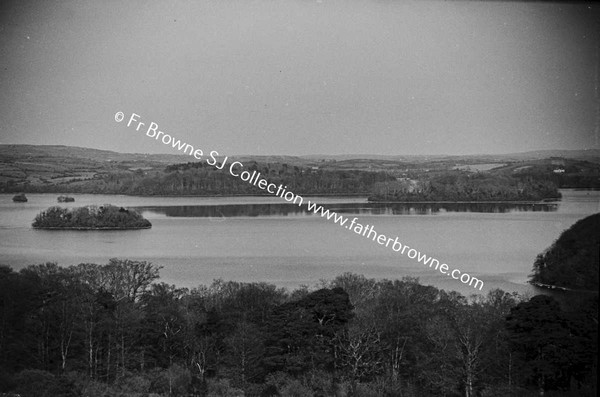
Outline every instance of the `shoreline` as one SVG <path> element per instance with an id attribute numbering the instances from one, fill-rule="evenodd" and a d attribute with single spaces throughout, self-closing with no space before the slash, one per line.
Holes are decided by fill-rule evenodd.
<path id="1" fill-rule="evenodd" d="M 98 230 L 134 230 L 145 229 L 149 229 L 153 226 L 130 227 L 32 227 L 33 229 L 40 230 L 77 230 L 86 231 L 91 230 L 89 231 Z"/>
<path id="2" fill-rule="evenodd" d="M 277 197 L 272 194 L 217 194 L 195 195 L 167 195 L 149 194 L 145 195 L 121 193 L 92 193 L 86 192 L 74 193 L 70 192 L 71 195 L 98 195 L 117 196 L 140 197 L 162 197 L 166 198 L 173 197 L 196 197 L 200 198 L 211 197 L 220 197 L 224 198 L 231 197 Z M 307 197 L 363 197 L 367 198 L 370 192 L 366 192 L 362 193 L 326 193 L 304 194 L 300 196 Z M 47 192 L 28 192 L 27 194 L 59 194 L 61 193 Z M 0 192 L 0 194 L 5 194 L 9 195 L 14 193 L 8 192 Z"/>
<path id="3" fill-rule="evenodd" d="M 536 287 L 547 290 L 552 290 L 554 291 L 558 290 L 564 292 L 588 293 L 591 293 L 598 294 L 598 291 L 592 290 L 585 290 L 575 289 L 567 287 L 563 287 L 555 285 L 541 283 L 537 282 L 527 281 L 527 283 L 535 287 Z"/>
<path id="4" fill-rule="evenodd" d="M 512 200 L 500 201 L 496 200 L 492 201 L 376 201 L 368 200 L 368 203 L 372 203 L 391 204 L 533 204 L 549 204 L 561 202 L 561 198 L 549 198 L 536 201 L 518 201 Z"/>
<path id="5" fill-rule="evenodd" d="M 429 201 L 412 201 L 368 200 L 368 193 L 312 193 L 310 194 L 302 194 L 301 197 L 364 197 L 367 203 L 380 204 L 447 204 L 451 203 L 464 204 L 482 204 L 486 203 L 495 204 L 546 204 L 557 203 L 561 201 L 563 197 L 547 198 L 535 201 L 500 200 L 468 201 L 445 200 Z M 91 195 L 114 196 L 139 197 L 148 198 L 221 198 L 244 197 L 275 197 L 270 194 L 218 194 L 196 195 L 145 195 L 117 193 L 68 193 L 75 195 Z M 29 194 L 55 194 L 57 193 L 37 192 L 33 192 Z M 1 194 L 11 194 L 9 193 L 0 193 Z"/>

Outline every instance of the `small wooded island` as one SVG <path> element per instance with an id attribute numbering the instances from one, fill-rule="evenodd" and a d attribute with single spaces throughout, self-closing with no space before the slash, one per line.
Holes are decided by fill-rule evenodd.
<path id="1" fill-rule="evenodd" d="M 24 193 L 19 194 L 15 195 L 12 199 L 13 202 L 27 202 L 28 200 Z"/>
<path id="2" fill-rule="evenodd" d="M 75 200 L 74 198 L 69 196 L 62 195 L 57 197 L 57 201 L 60 203 L 65 202 L 74 202 Z"/>
<path id="3" fill-rule="evenodd" d="M 72 230 L 111 230 L 144 229 L 151 228 L 151 223 L 136 211 L 106 204 L 102 206 L 87 206 L 76 208 L 63 208 L 56 206 L 51 207 L 36 216 L 32 224 L 32 228 L 43 229 Z"/>

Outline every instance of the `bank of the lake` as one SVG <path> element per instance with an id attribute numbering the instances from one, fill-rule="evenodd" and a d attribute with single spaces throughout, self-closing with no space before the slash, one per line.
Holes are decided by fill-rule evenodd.
<path id="1" fill-rule="evenodd" d="M 34 227 L 35 229 L 42 230 L 56 230 L 54 231 L 63 230 L 86 231 L 104 231 L 131 230 L 150 229 L 152 226 L 144 226 L 140 227 Z"/>

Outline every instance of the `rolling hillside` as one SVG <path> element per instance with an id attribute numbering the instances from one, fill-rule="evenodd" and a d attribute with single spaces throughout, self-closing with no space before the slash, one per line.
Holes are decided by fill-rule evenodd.
<path id="1" fill-rule="evenodd" d="M 326 172 L 328 179 L 337 175 L 342 179 L 345 171 L 355 175 L 359 172 L 384 172 L 395 178 L 423 179 L 455 170 L 467 172 L 482 172 L 494 175 L 517 175 L 535 178 L 550 179 L 560 187 L 600 187 L 600 150 L 571 150 L 559 151 L 553 150 L 501 155 L 441 156 L 385 156 L 363 155 L 281 156 L 259 156 L 243 155 L 231 157 L 245 164 L 264 167 L 281 175 L 282 170 L 295 169 L 305 172 Z M 169 172 L 166 167 L 170 165 L 190 162 L 189 156 L 170 154 L 153 154 L 123 153 L 79 147 L 30 145 L 0 145 L 0 192 L 126 192 L 123 188 L 116 190 L 106 188 L 108 181 L 116 180 L 126 184 L 150 174 L 155 182 Z M 144 192 L 153 191 L 149 186 Z"/>

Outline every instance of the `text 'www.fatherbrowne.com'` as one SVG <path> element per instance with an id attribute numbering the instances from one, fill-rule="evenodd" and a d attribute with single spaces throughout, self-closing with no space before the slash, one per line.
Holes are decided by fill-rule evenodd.
<path id="1" fill-rule="evenodd" d="M 206 156 L 203 150 L 174 137 L 159 129 L 158 124 L 154 122 L 147 123 L 143 122 L 140 115 L 132 113 L 127 122 L 127 127 L 133 127 L 136 131 L 144 133 L 148 137 L 154 139 L 200 161 L 204 161 L 219 170 L 223 170 L 227 166 L 229 174 L 273 195 L 283 198 L 287 202 L 301 206 L 306 204 L 309 213 L 316 214 L 342 227 L 403 255 L 433 269 L 437 270 L 441 273 L 481 291 L 484 285 L 483 281 L 448 265 L 400 242 L 398 237 L 389 237 L 377 232 L 373 225 L 364 225 L 358 222 L 357 216 L 350 219 L 333 211 L 324 208 L 316 203 L 306 200 L 301 196 L 289 190 L 282 184 L 277 185 L 269 182 L 261 176 L 260 172 L 244 170 L 244 165 L 238 161 L 229 161 L 228 156 L 223 157 L 217 151 L 211 150 Z M 125 120 L 125 113 L 117 112 L 114 117 L 116 122 L 121 122 Z"/>

